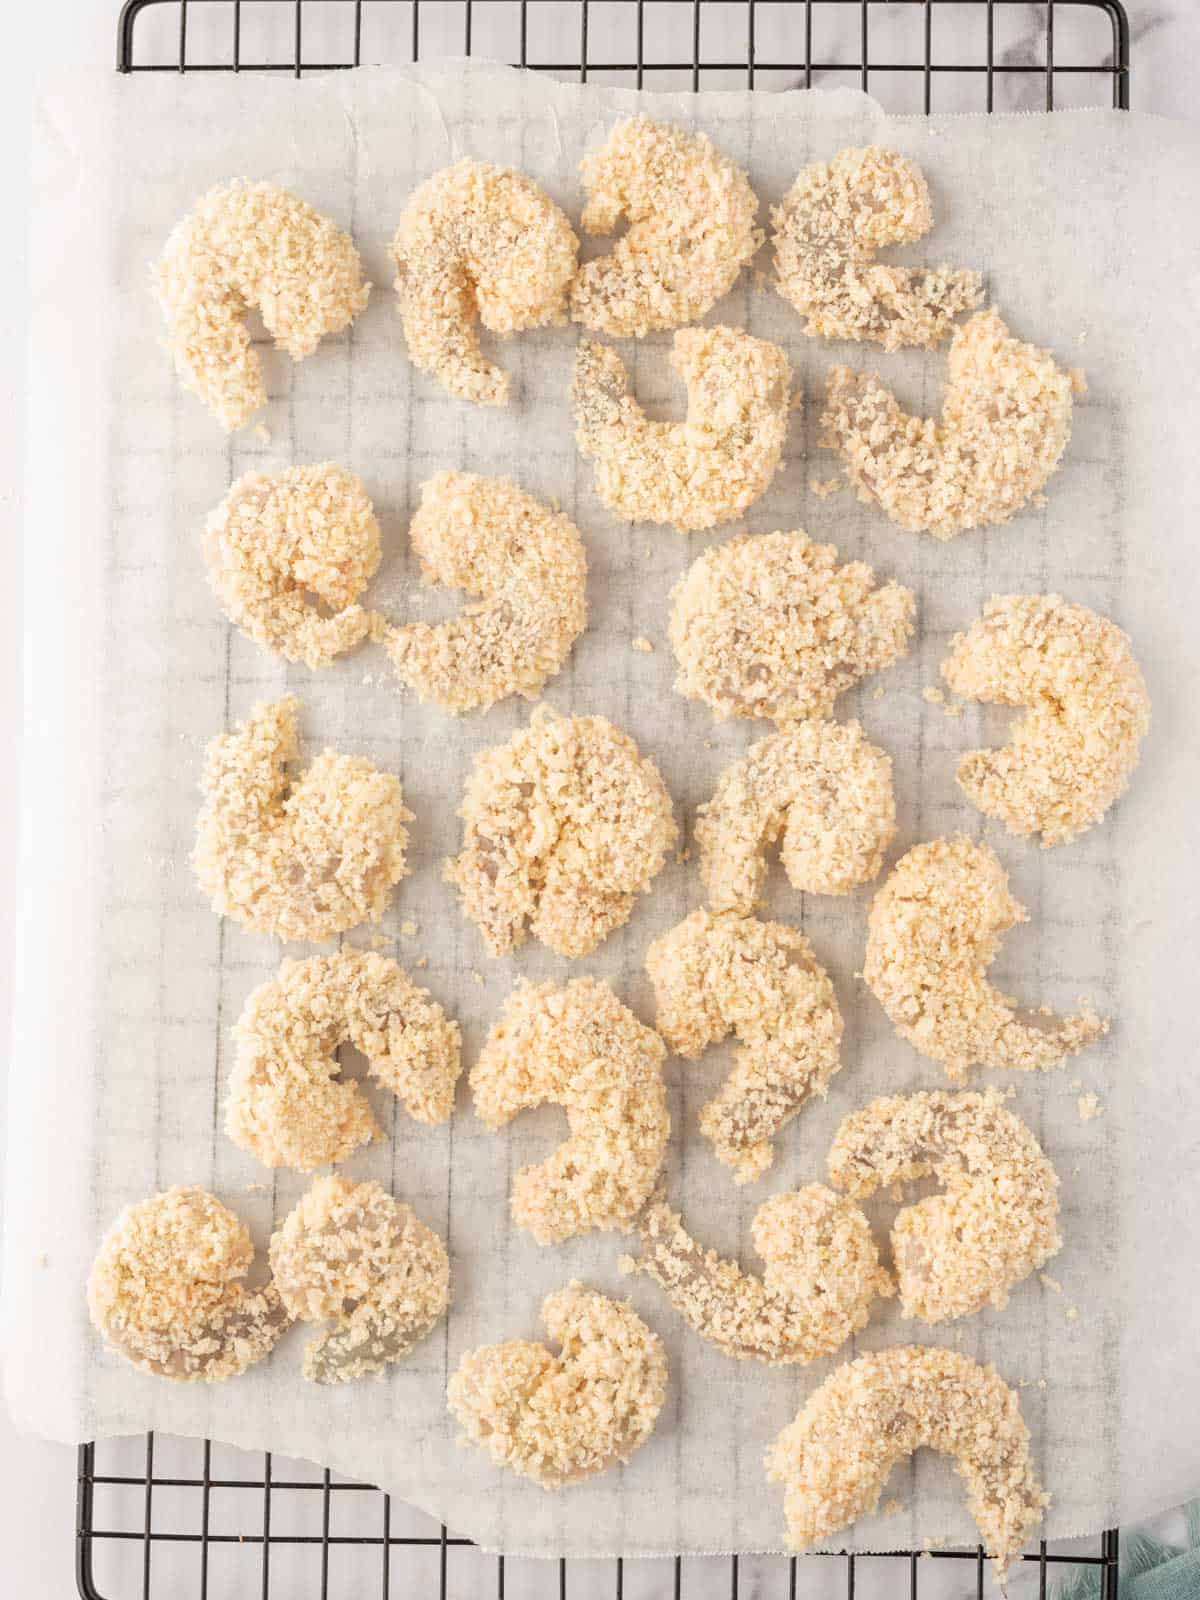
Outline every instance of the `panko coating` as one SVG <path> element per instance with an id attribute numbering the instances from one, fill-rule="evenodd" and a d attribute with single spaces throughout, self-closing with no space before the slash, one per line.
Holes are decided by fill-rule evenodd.
<path id="1" fill-rule="evenodd" d="M 721 775 L 711 800 L 699 808 L 694 833 L 700 856 L 700 873 L 712 910 L 750 913 L 758 905 L 767 874 L 766 850 L 781 841 L 780 858 L 792 887 L 812 894 L 843 895 L 879 874 L 884 854 L 895 833 L 896 816 L 890 757 L 866 739 L 859 724 L 812 719 L 799 722 L 756 743 Z"/>
<path id="2" fill-rule="evenodd" d="M 1109 619 L 1054 594 L 994 596 L 968 630 L 955 636 L 941 673 L 951 691 L 967 699 L 1029 708 L 1001 748 L 968 751 L 957 768 L 959 785 L 974 804 L 1019 836 L 1039 835 L 1043 847 L 1068 842 L 1100 821 L 1126 788 L 1139 759 L 1139 746 L 1150 725 L 1150 700 L 1128 636 Z"/>
<path id="3" fill-rule="evenodd" d="M 759 1206 L 752 1224 L 753 1247 L 767 1265 L 762 1277 L 743 1271 L 738 1264 L 700 1246 L 684 1228 L 680 1216 L 662 1201 L 648 1207 L 639 1220 L 640 1252 L 625 1268 L 652 1276 L 694 1331 L 736 1359 L 754 1359 L 773 1365 L 807 1363 L 831 1353 L 867 1324 L 873 1299 L 895 1293 L 889 1273 L 881 1267 L 869 1224 L 859 1208 L 815 1183 L 797 1191 L 777 1194 Z"/>
<path id="4" fill-rule="evenodd" d="M 1002 1585 L 1009 1567 L 1041 1520 L 1049 1499 L 1037 1480 L 1017 1394 L 990 1365 L 982 1366 L 961 1352 L 934 1347 L 900 1346 L 868 1354 L 837 1368 L 810 1396 L 794 1421 L 779 1434 L 766 1456 L 767 1480 L 784 1484 L 788 1544 L 801 1552 L 875 1510 L 892 1469 L 922 1446 L 950 1455 L 967 1491 L 968 1505 Z"/>
<path id="5" fill-rule="evenodd" d="M 443 1316 L 450 1302 L 450 1270 L 445 1246 L 438 1236 L 376 1182 L 352 1183 L 338 1176 L 317 1178 L 269 1241 L 274 1281 L 285 1306 L 300 1321 L 333 1323 L 310 1340 L 304 1351 L 303 1374 L 309 1381 L 326 1384 L 349 1382 L 364 1375 L 378 1373 L 405 1356 Z"/>
<path id="6" fill-rule="evenodd" d="M 248 1231 L 235 1215 L 203 1188 L 177 1186 L 123 1209 L 100 1246 L 88 1279 L 87 1298 L 92 1323 L 109 1346 L 142 1372 L 180 1382 L 217 1382 L 240 1374 L 269 1353 L 290 1319 L 273 1284 L 253 1291 L 242 1280 L 253 1264 L 254 1250 Z"/>
<path id="7" fill-rule="evenodd" d="M 683 423 L 651 421 L 631 392 L 626 367 L 615 349 L 584 340 L 578 347 L 570 393 L 579 450 L 594 463 L 595 489 L 602 502 L 626 521 L 671 524 L 681 533 L 703 530 L 737 518 L 765 492 L 779 464 L 791 410 L 791 367 L 779 347 L 728 327 L 681 329 L 674 337 L 671 364 L 687 385 L 688 413 Z"/>
<path id="8" fill-rule="evenodd" d="M 393 887 L 406 875 L 407 822 L 411 821 L 399 780 L 365 759 L 325 749 L 294 779 L 285 768 L 299 757 L 295 726 L 299 702 L 290 695 L 274 703 L 260 703 L 236 732 L 216 737 L 209 745 L 201 787 L 205 798 L 199 817 L 193 863 L 198 882 L 218 915 L 229 915 L 251 931 L 294 941 L 319 941 L 383 915 Z"/>
<path id="9" fill-rule="evenodd" d="M 478 756 L 459 811 L 465 828 L 461 853 L 446 864 L 445 878 L 456 886 L 465 915 L 477 924 L 492 955 L 503 955 L 523 943 L 528 932 L 558 954 L 573 958 L 587 954 L 629 918 L 637 895 L 646 892 L 678 836 L 670 799 L 654 761 L 642 756 L 633 740 L 602 716 L 560 716 L 539 705 L 528 724 L 505 743 Z"/>
<path id="10" fill-rule="evenodd" d="M 363 281 L 359 255 L 350 236 L 303 200 L 272 183 L 241 180 L 212 188 L 174 229 L 154 270 L 155 289 L 167 324 L 167 346 L 181 380 L 229 431 L 239 428 L 267 402 L 260 359 L 252 344 L 246 321 L 248 310 L 257 308 L 276 345 L 298 362 L 313 353 L 323 336 L 343 331 L 366 307 L 371 285 Z"/>
<path id="11" fill-rule="evenodd" d="M 816 544 L 802 532 L 776 532 L 763 535 L 740 535 L 710 549 L 694 561 L 673 589 L 669 633 L 679 668 L 676 689 L 685 696 L 706 702 L 720 720 L 734 714 L 785 721 L 829 716 L 837 696 L 868 675 L 884 669 L 906 653 L 914 625 L 915 599 L 912 591 L 894 582 L 876 588 L 873 568 L 859 561 L 839 565 L 836 547 Z"/>
<path id="12" fill-rule="evenodd" d="M 269 473 L 250 472 L 241 476 L 206 521 L 203 545 L 210 581 L 229 619 L 259 646 L 314 669 L 324 667 L 377 631 L 380 620 L 356 601 L 378 569 L 381 555 L 380 531 L 363 480 L 333 461 Z"/>
<path id="13" fill-rule="evenodd" d="M 397 671 L 420 697 L 454 713 L 487 708 L 514 692 L 532 700 L 563 665 L 586 624 L 586 556 L 580 532 L 565 515 L 539 502 L 508 479 L 445 470 L 422 485 L 420 506 L 410 526 L 410 541 L 420 560 L 425 582 L 460 588 L 476 599 L 454 618 L 437 624 L 415 623 L 392 632 L 386 647 Z"/>
<path id="14" fill-rule="evenodd" d="M 1010 1290 L 1051 1258 L 1060 1249 L 1058 1175 L 1027 1125 L 1005 1107 L 995 1090 L 981 1094 L 933 1092 L 879 1098 L 843 1119 L 828 1154 L 828 1168 L 833 1186 L 856 1200 L 933 1175 L 945 1191 L 900 1209 L 890 1232 L 903 1314 L 932 1324 L 1007 1304 Z"/>
<path id="15" fill-rule="evenodd" d="M 442 1122 L 452 1114 L 455 1088 L 461 1069 L 459 1028 L 393 959 L 347 946 L 333 954 L 283 962 L 276 977 L 258 987 L 249 997 L 234 1032 L 238 1050 L 225 1107 L 225 1131 L 232 1141 L 271 1168 L 288 1167 L 307 1173 L 324 1164 L 343 1161 L 359 1147 L 384 1136 L 358 1083 L 341 1077 L 336 1052 L 347 1041 L 366 1057 L 371 1078 L 403 1100 L 412 1118 L 427 1125 Z"/>
<path id="16" fill-rule="evenodd" d="M 900 1034 L 924 1055 L 943 1064 L 949 1079 L 962 1080 L 973 1065 L 1024 1071 L 1051 1069 L 1107 1032 L 1108 1023 L 1085 1006 L 1078 1014 L 1058 1018 L 1045 1011 L 1022 1013 L 986 979 L 986 972 L 998 952 L 1001 935 L 1028 915 L 1009 892 L 1007 874 L 990 846 L 959 837 L 920 843 L 902 857 L 876 895 L 870 911 L 863 977 Z"/>
<path id="17" fill-rule="evenodd" d="M 719 152 L 706 136 L 641 115 L 614 124 L 603 144 L 586 154 L 579 166 L 588 199 L 582 218 L 583 229 L 591 235 L 609 235 L 624 217 L 629 226 L 608 254 L 582 264 L 571 289 L 571 315 L 576 322 L 614 337 L 640 337 L 650 330 L 676 328 L 699 319 L 729 290 L 764 238 L 755 221 L 759 203 L 745 171 Z"/>
<path id="18" fill-rule="evenodd" d="M 814 1095 L 824 1096 L 831 1076 L 839 1069 L 843 1023 L 832 984 L 802 933 L 784 924 L 699 909 L 651 944 L 645 960 L 658 1006 L 657 1027 L 673 1050 L 693 1061 L 732 1032 L 739 1041 L 733 1067 L 717 1096 L 702 1109 L 698 1125 L 723 1164 L 733 1167 L 736 1183 L 758 1179 L 774 1163 L 774 1138 Z"/>
<path id="19" fill-rule="evenodd" d="M 994 308 L 978 313 L 956 329 L 949 351 L 947 381 L 940 421 L 906 415 L 879 377 L 836 365 L 828 371 L 821 444 L 839 453 L 845 473 L 863 502 L 877 504 L 892 521 L 910 532 L 928 532 L 941 541 L 978 526 L 1004 524 L 1040 493 L 1059 464 L 1071 434 L 1073 382 L 1048 351 L 1016 340 Z"/>
<path id="20" fill-rule="evenodd" d="M 564 213 L 537 183 L 519 171 L 465 158 L 431 176 L 411 194 L 391 245 L 397 268 L 395 285 L 409 357 L 419 370 L 435 377 L 452 395 L 484 405 L 505 406 L 510 398 L 510 376 L 482 355 L 475 320 L 491 333 L 502 336 L 567 321 L 567 294 L 577 266 L 578 241 Z"/>
<path id="21" fill-rule="evenodd" d="M 662 1342 L 630 1307 L 574 1282 L 544 1300 L 540 1316 L 550 1338 L 561 1347 L 557 1357 L 543 1344 L 518 1339 L 467 1351 L 446 1390 L 449 1408 L 467 1439 L 487 1452 L 493 1462 L 550 1489 L 562 1488 L 626 1462 L 651 1435 L 665 1396 L 668 1368 Z"/>
<path id="22" fill-rule="evenodd" d="M 550 1102 L 565 1109 L 571 1135 L 546 1160 L 522 1168 L 512 1182 L 512 1217 L 541 1244 L 561 1242 L 592 1229 L 627 1231 L 652 1190 L 664 1158 L 670 1130 L 662 1072 L 665 1049 L 657 1033 L 643 1025 L 604 982 L 585 977 L 561 986 L 520 981 L 509 997 L 469 1076 L 476 1114 L 492 1131 L 504 1127 L 520 1112 Z"/>
<path id="23" fill-rule="evenodd" d="M 983 294 L 979 272 L 942 266 L 935 269 L 883 265 L 874 259 L 880 248 L 919 241 L 934 226 L 929 188 L 919 165 L 893 150 L 878 146 L 842 149 L 831 162 L 815 162 L 802 168 L 782 204 L 771 211 L 779 293 L 807 318 L 805 333 L 823 338 L 874 341 L 890 352 L 911 345 L 931 349 L 947 335 L 956 316 L 977 306 Z"/>

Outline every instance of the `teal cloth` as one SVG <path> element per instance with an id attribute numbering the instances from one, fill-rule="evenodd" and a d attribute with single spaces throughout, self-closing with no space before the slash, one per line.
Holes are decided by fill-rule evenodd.
<path id="1" fill-rule="evenodd" d="M 1194 1501 L 1185 1508 L 1189 1548 L 1183 1549 L 1135 1529 L 1120 1537 L 1120 1600 L 1200 1600 L 1200 1501 Z M 1077 1568 L 1073 1576 L 1054 1589 L 1055 1600 L 1098 1600 L 1100 1593 L 1100 1574 L 1097 1568 Z"/>
<path id="2" fill-rule="evenodd" d="M 1200 1550 L 1192 1549 L 1126 1580 L 1122 1578 L 1120 1589 L 1121 1600 L 1200 1600 Z"/>

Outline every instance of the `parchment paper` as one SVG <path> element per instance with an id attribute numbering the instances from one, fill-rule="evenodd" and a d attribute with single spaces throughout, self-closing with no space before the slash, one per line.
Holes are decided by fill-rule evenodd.
<path id="1" fill-rule="evenodd" d="M 457 722 L 404 696 L 381 653 L 366 651 L 321 674 L 283 667 L 227 626 L 201 570 L 203 518 L 241 471 L 333 457 L 364 475 L 384 528 L 385 562 L 370 599 L 398 617 L 450 615 L 459 597 L 421 592 L 404 533 L 422 480 L 445 466 L 514 474 L 534 494 L 559 498 L 584 532 L 591 566 L 589 629 L 546 696 L 557 707 L 605 713 L 659 762 L 684 821 L 765 724 L 724 723 L 675 694 L 665 627 L 669 587 L 712 537 L 618 524 L 599 504 L 573 444 L 565 397 L 575 337 L 569 328 L 525 335 L 501 348 L 519 398 L 502 414 L 460 404 L 409 367 L 393 305 L 387 243 L 411 187 L 461 154 L 520 165 L 578 218 L 577 159 L 615 117 L 641 107 L 704 129 L 750 172 L 766 207 L 805 162 L 851 143 L 883 141 L 917 157 L 934 188 L 937 232 L 909 257 L 978 265 L 1014 330 L 1089 373 L 1071 444 L 1043 508 L 944 546 L 902 533 L 843 493 L 823 502 L 806 487 L 837 467 L 814 443 L 823 369 L 835 359 L 879 366 L 915 410 L 937 409 L 945 355 L 892 356 L 805 339 L 793 311 L 750 272 L 712 314 L 785 346 L 809 401 L 793 423 L 784 469 L 744 521 L 751 531 L 802 527 L 917 589 L 920 639 L 901 666 L 839 702 L 894 756 L 901 822 L 893 852 L 952 829 L 993 837 L 1032 920 L 1006 938 L 997 978 L 1026 1001 L 1068 1008 L 1085 995 L 1116 1018 L 1110 1039 L 1058 1073 L 1015 1081 L 1016 1107 L 1043 1139 L 1063 1178 L 1065 1250 L 1050 1266 L 1062 1293 L 1028 1280 L 1004 1310 L 931 1331 L 880 1308 L 854 1350 L 918 1339 L 956 1344 L 1017 1382 L 1053 1505 L 1044 1530 L 1052 1539 L 1141 1518 L 1200 1489 L 1195 1052 L 1196 738 L 1197 270 L 1200 152 L 1191 129 L 1133 114 L 891 120 L 861 94 L 636 96 L 492 68 L 370 70 L 313 81 L 79 76 L 56 80 L 41 100 L 36 191 L 20 965 L 12 1068 L 4 1354 L 9 1405 L 24 1426 L 67 1440 L 153 1427 L 308 1457 L 390 1489 L 494 1550 L 577 1554 L 780 1549 L 782 1497 L 762 1479 L 762 1451 L 834 1363 L 777 1372 L 730 1361 L 684 1329 L 651 1283 L 620 1277 L 616 1235 L 541 1250 L 507 1220 L 510 1175 L 562 1137 L 562 1117 L 548 1109 L 495 1136 L 473 1119 L 464 1085 L 451 1126 L 422 1130 L 375 1096 L 392 1134 L 344 1169 L 383 1180 L 449 1238 L 455 1287 L 452 1314 L 387 1380 L 333 1391 L 300 1380 L 301 1329 L 237 1383 L 180 1389 L 138 1375 L 103 1351 L 88 1326 L 82 1287 L 98 1240 L 122 1205 L 177 1181 L 209 1185 L 250 1222 L 260 1247 L 306 1186 L 296 1174 L 268 1174 L 221 1132 L 232 1022 L 282 949 L 212 916 L 188 868 L 203 745 L 262 698 L 297 691 L 306 746 L 361 750 L 402 775 L 414 822 L 412 866 L 382 930 L 462 1024 L 468 1065 L 515 978 L 601 974 L 649 1022 L 645 945 L 702 898 L 694 862 L 665 869 L 625 929 L 574 966 L 534 946 L 491 963 L 438 872 L 459 837 L 454 812 L 472 756 L 525 722 L 523 701 Z M 952 781 L 957 754 L 1005 725 L 974 710 L 954 721 L 922 699 L 953 632 L 994 592 L 1055 589 L 1113 616 L 1131 632 L 1154 698 L 1154 726 L 1130 794 L 1100 828 L 1050 853 L 986 829 Z M 361 321 L 298 368 L 268 352 L 270 439 L 223 433 L 171 374 L 146 273 L 169 228 L 207 185 L 236 174 L 276 178 L 352 228 L 377 289 Z M 671 1389 L 654 1437 L 626 1469 L 554 1497 L 456 1448 L 443 1385 L 464 1350 L 483 1341 L 539 1335 L 540 1298 L 573 1276 L 626 1293 L 668 1342 Z M 843 900 L 801 897 L 773 872 L 770 909 L 803 925 L 833 976 L 847 1021 L 843 1071 L 787 1131 L 768 1177 L 738 1190 L 694 1127 L 729 1058 L 668 1064 L 673 1124 L 669 1187 L 696 1235 L 750 1264 L 748 1221 L 767 1194 L 819 1178 L 838 1119 L 875 1093 L 942 1085 L 941 1072 L 898 1039 L 859 978 L 869 889 Z M 934 1536 L 974 1540 L 958 1482 L 925 1452 L 894 1475 L 900 1515 L 864 1521 L 833 1543 L 877 1549 Z M 625 349 L 640 397 L 657 416 L 682 414 L 663 336 Z M 1104 1116 L 1080 1120 L 1080 1089 L 1100 1094 Z"/>

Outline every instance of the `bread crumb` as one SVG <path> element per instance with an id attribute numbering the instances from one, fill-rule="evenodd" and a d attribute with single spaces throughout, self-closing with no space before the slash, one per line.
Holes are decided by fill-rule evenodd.
<path id="1" fill-rule="evenodd" d="M 842 487 L 842 480 L 839 474 L 826 479 L 808 478 L 808 488 L 811 493 L 823 500 L 835 493 Z"/>
<path id="2" fill-rule="evenodd" d="M 1079 1096 L 1077 1103 L 1079 1117 L 1082 1122 L 1086 1122 L 1096 1119 L 1104 1114 L 1104 1107 L 1098 1096 L 1093 1091 Z"/>
<path id="3" fill-rule="evenodd" d="M 1078 1320 L 1080 1314 L 1078 1309 L 1075 1305 L 1071 1305 L 1066 1308 L 1065 1313 L 1067 1320 L 1072 1321 Z"/>
<path id="4" fill-rule="evenodd" d="M 1061 1283 L 1046 1272 L 1041 1272 L 1039 1275 L 1039 1280 L 1045 1288 L 1055 1293 L 1060 1294 L 1063 1292 Z"/>
<path id="5" fill-rule="evenodd" d="M 405 920 L 401 925 L 401 933 L 404 937 L 408 938 L 416 936 L 419 930 L 418 925 L 415 921 L 409 920 Z"/>
<path id="6" fill-rule="evenodd" d="M 943 705 L 945 702 L 945 696 L 943 692 L 934 686 L 926 686 L 922 691 L 922 698 L 928 703 L 934 705 Z"/>
<path id="7" fill-rule="evenodd" d="M 890 1518 L 900 1514 L 903 1510 L 903 1504 L 898 1498 L 892 1497 L 885 1502 L 883 1509 L 883 1515 Z"/>
<path id="8" fill-rule="evenodd" d="M 269 443 L 271 439 L 271 434 L 269 429 L 264 423 L 260 422 L 255 425 L 253 430 L 256 437 L 263 443 Z"/>
<path id="9" fill-rule="evenodd" d="M 632 648 L 636 651 L 643 653 L 653 653 L 654 646 L 650 639 L 644 636 L 637 636 L 632 641 Z"/>

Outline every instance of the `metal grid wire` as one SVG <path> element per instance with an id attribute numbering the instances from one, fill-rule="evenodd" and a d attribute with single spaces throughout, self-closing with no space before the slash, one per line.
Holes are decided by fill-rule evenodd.
<path id="1" fill-rule="evenodd" d="M 376 61 L 478 53 L 570 78 L 651 87 L 791 87 L 853 81 L 897 109 L 998 109 L 1076 103 L 1079 86 L 1129 107 L 1129 24 L 1118 0 L 604 0 L 126 0 L 118 24 L 117 67 L 122 72 L 244 71 L 312 72 Z M 300 1469 L 203 1441 L 172 1441 L 169 1462 L 151 1434 L 139 1445 L 122 1439 L 80 1446 L 77 1475 L 76 1582 L 83 1600 L 229 1595 L 234 1570 L 238 1594 L 330 1600 L 341 1594 L 427 1597 L 577 1594 L 585 1574 L 568 1561 L 540 1564 L 538 1582 L 527 1586 L 531 1564 L 483 1557 L 474 1547 L 371 1487 Z M 990 1586 L 985 1550 L 980 1548 L 819 1557 L 587 1563 L 586 1592 L 622 1599 L 633 1591 L 681 1600 L 702 1567 L 705 1591 L 796 1599 L 801 1568 L 819 1562 L 822 1596 L 870 1591 L 917 1600 L 931 1562 L 950 1564 L 979 1600 Z M 1092 1553 L 1050 1551 L 1044 1542 L 1022 1559 L 1036 1568 L 1038 1600 L 1045 1600 L 1051 1575 L 1089 1567 L 1097 1572 L 1099 1600 L 1117 1600 L 1119 1538 L 1110 1529 Z M 966 61 L 949 59 L 946 25 L 954 12 L 973 23 L 979 54 Z M 717 10 L 733 15 L 742 50 L 709 52 L 710 21 Z M 128 1590 L 101 1589 L 96 1554 L 121 1548 Z M 355 1556 L 353 1580 L 343 1588 L 344 1556 Z M 166 1588 L 164 1550 L 175 1546 Z M 886 1592 L 876 1586 L 881 1564 L 888 1572 Z M 294 1561 L 307 1558 L 300 1587 Z M 227 1510 L 236 1495 L 235 1526 Z"/>

